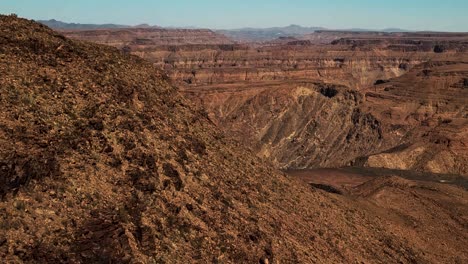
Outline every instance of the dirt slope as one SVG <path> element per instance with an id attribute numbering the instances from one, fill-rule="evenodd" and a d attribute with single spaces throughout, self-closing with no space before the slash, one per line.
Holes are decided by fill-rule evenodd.
<path id="1" fill-rule="evenodd" d="M 354 188 L 351 193 L 362 203 L 362 207 L 370 209 L 378 214 L 388 222 L 388 228 L 403 238 L 413 242 L 415 247 L 422 249 L 428 255 L 430 251 L 439 256 L 444 256 L 449 263 L 463 263 L 468 256 L 465 249 L 468 236 L 466 231 L 468 220 L 468 203 L 465 190 L 453 186 L 426 182 L 416 182 L 390 176 L 374 179 Z"/>
<path id="2" fill-rule="evenodd" d="M 237 143 L 227 138 L 210 122 L 203 110 L 189 103 L 149 64 L 136 57 L 126 55 L 113 48 L 71 41 L 37 23 L 10 16 L 0 16 L 0 23 L 0 184 L 0 260 L 7 263 L 247 263 L 338 263 L 363 262 L 382 263 L 449 262 L 452 258 L 427 251 L 387 230 L 385 222 L 369 210 L 362 209 L 351 200 L 325 193 L 290 179 L 275 170 Z"/>

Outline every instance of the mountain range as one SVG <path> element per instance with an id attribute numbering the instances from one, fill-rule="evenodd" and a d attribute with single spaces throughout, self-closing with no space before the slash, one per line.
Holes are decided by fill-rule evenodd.
<path id="1" fill-rule="evenodd" d="M 283 27 L 255 28 L 250 27 L 234 29 L 213 29 L 215 32 L 220 33 L 236 41 L 267 41 L 279 38 L 280 37 L 296 37 L 313 33 L 320 30 L 331 30 L 324 27 L 306 27 L 293 24 L 288 26 Z M 49 20 L 39 20 L 38 22 L 54 29 L 69 30 L 83 30 L 104 29 L 127 28 L 162 28 L 159 26 L 145 24 L 141 24 L 133 26 L 117 24 L 92 24 L 70 23 L 60 21 L 53 19 Z M 342 31 L 348 31 L 365 32 L 369 31 L 390 32 L 409 32 L 409 30 L 394 28 L 389 28 L 381 30 L 375 30 L 356 28 L 349 29 L 339 30 Z M 191 27 L 182 27 L 184 28 L 195 29 L 199 27 L 189 26 Z M 169 28 L 182 28 L 180 27 L 166 27 Z"/>

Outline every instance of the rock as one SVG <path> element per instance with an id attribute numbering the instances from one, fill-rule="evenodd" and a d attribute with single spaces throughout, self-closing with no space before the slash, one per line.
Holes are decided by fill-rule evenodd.
<path id="1" fill-rule="evenodd" d="M 375 81 L 374 85 L 378 85 L 387 83 L 390 81 L 386 80 L 382 80 L 378 79 L 380 80 Z"/>
<path id="2" fill-rule="evenodd" d="M 442 53 L 446 51 L 444 50 L 446 50 L 444 46 L 440 45 L 436 45 L 435 47 L 434 45 L 434 52 L 437 53 Z"/>

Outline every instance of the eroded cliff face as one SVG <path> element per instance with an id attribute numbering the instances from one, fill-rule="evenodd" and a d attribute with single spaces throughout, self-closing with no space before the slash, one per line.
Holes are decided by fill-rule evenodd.
<path id="1" fill-rule="evenodd" d="M 432 52 L 412 53 L 405 53 L 382 50 L 353 51 L 347 46 L 340 46 L 288 45 L 255 47 L 242 45 L 227 45 L 223 46 L 215 45 L 200 47 L 180 47 L 176 49 L 169 47 L 160 47 L 153 49 L 135 50 L 134 53 L 154 63 L 165 70 L 173 80 L 179 81 L 180 85 L 199 86 L 229 83 L 286 80 L 293 80 L 320 81 L 344 85 L 357 89 L 372 85 L 376 80 L 393 78 L 402 75 L 415 65 L 438 56 Z"/>
<path id="2" fill-rule="evenodd" d="M 120 30 L 71 31 L 64 32 L 68 37 L 116 46 L 150 61 L 167 72 L 170 77 L 181 85 L 199 86 L 225 83 L 282 80 L 298 80 L 319 81 L 344 85 L 356 89 L 368 87 L 378 80 L 385 80 L 400 76 L 416 65 L 432 59 L 446 56 L 460 50 L 460 45 L 443 45 L 439 43 L 459 43 L 465 39 L 459 36 L 426 37 L 422 40 L 401 39 L 392 35 L 366 34 L 332 32 L 324 32 L 302 37 L 302 39 L 284 38 L 264 44 L 236 44 L 220 34 L 207 30 L 136 29 L 122 29 Z M 314 39 L 329 38 L 339 38 L 334 45 L 314 45 Z M 437 45 L 443 48 L 443 53 L 433 52 Z M 357 34 L 358 38 L 351 38 Z"/>
<path id="3" fill-rule="evenodd" d="M 409 170 L 422 170 L 440 173 L 453 173 L 468 174 L 468 109 L 468 87 L 465 83 L 468 72 L 468 61 L 466 55 L 462 55 L 455 60 L 430 62 L 419 65 L 408 73 L 387 83 L 375 86 L 366 91 L 366 108 L 387 126 L 384 130 L 389 135 L 395 135 L 402 134 L 402 131 L 410 131 L 401 138 L 405 143 L 397 148 L 380 154 L 370 156 L 366 164 L 373 167 L 382 167 Z"/>
<path id="4" fill-rule="evenodd" d="M 200 90 L 184 91 L 192 98 L 202 100 L 211 111 L 211 118 L 226 130 L 232 132 L 261 155 L 272 160 L 279 168 L 293 168 L 338 167 L 350 165 L 359 157 L 372 154 L 379 149 L 389 145 L 389 140 L 383 140 L 381 124 L 372 114 L 364 113 L 360 110 L 364 99 L 362 94 L 343 86 L 331 85 L 320 83 L 290 83 L 272 82 L 267 85 L 261 84 L 255 84 L 247 88 L 236 86 L 220 88 L 213 87 Z"/>
<path id="5" fill-rule="evenodd" d="M 468 95 L 467 86 L 465 82 L 468 71 L 466 60 L 463 56 L 450 61 L 435 61 L 418 65 L 403 76 L 360 91 L 341 86 L 319 83 L 298 83 L 286 82 L 252 83 L 248 88 L 241 85 L 212 86 L 201 89 L 189 89 L 184 91 L 192 98 L 202 100 L 211 113 L 211 117 L 227 130 L 235 133 L 262 156 L 270 158 L 278 167 L 291 168 L 336 167 L 354 165 L 394 169 L 428 171 L 438 173 L 467 174 L 467 165 L 468 116 L 466 107 Z"/>

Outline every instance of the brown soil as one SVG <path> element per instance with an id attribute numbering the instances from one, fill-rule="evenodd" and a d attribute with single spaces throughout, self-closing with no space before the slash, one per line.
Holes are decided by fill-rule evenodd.
<path id="1" fill-rule="evenodd" d="M 288 174 L 305 182 L 314 188 L 350 199 L 357 203 L 360 207 L 373 212 L 387 223 L 387 228 L 390 232 L 398 234 L 401 238 L 406 239 L 419 248 L 424 248 L 425 252 L 434 251 L 436 255 L 447 255 L 447 261 L 453 263 L 463 263 L 467 255 L 463 251 L 468 237 L 466 232 L 468 216 L 468 203 L 466 193 L 468 182 L 467 178 L 457 179 L 450 175 L 418 175 L 413 173 L 399 172 L 403 177 L 422 180 L 410 180 L 391 175 L 396 171 L 384 170 L 363 170 L 359 168 L 348 168 L 344 169 L 323 169 L 300 171 L 287 171 Z M 451 185 L 450 181 L 458 185 Z"/>

